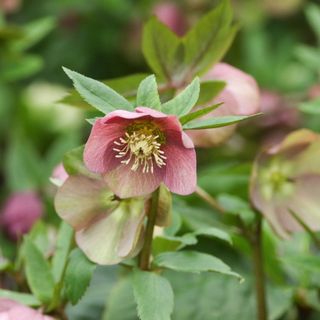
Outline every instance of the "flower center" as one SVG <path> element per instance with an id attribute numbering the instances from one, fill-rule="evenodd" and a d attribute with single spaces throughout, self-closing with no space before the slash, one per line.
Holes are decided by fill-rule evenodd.
<path id="1" fill-rule="evenodd" d="M 131 170 L 136 171 L 141 167 L 143 173 L 154 173 L 154 165 L 160 168 L 166 165 L 165 161 L 166 157 L 164 153 L 161 149 L 161 146 L 165 140 L 163 133 L 151 123 L 147 122 L 143 123 L 137 122 L 127 128 L 125 135 L 113 143 L 117 146 L 113 150 L 117 152 L 115 157 L 122 159 L 120 163 L 127 165 L 133 160 Z"/>

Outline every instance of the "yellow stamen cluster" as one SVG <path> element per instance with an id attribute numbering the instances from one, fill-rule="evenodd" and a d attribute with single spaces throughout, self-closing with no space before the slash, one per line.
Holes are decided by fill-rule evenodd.
<path id="1" fill-rule="evenodd" d="M 140 168 L 142 168 L 142 173 L 154 173 L 154 163 L 160 168 L 166 165 L 165 161 L 166 157 L 161 149 L 161 146 L 163 142 L 163 135 L 161 131 L 153 125 L 147 122 L 145 123 L 139 123 L 131 125 L 126 131 L 124 137 L 122 137 L 117 141 L 113 141 L 116 146 L 113 150 L 117 152 L 115 157 L 121 159 L 122 157 L 121 163 L 127 165 L 132 162 L 131 170 L 136 171 Z"/>

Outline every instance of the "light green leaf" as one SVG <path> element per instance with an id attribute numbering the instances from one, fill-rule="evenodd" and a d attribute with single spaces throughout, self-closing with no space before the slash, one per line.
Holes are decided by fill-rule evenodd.
<path id="1" fill-rule="evenodd" d="M 68 76 L 73 82 L 75 89 L 79 92 L 83 99 L 98 110 L 106 114 L 112 111 L 119 109 L 131 111 L 134 107 L 125 98 L 109 87 L 101 82 L 95 80 L 82 75 L 76 72 L 70 70 L 66 68 L 62 68 Z"/>
<path id="2" fill-rule="evenodd" d="M 17 292 L 6 290 L 0 289 L 0 298 L 3 298 L 10 299 L 28 306 L 35 307 L 37 307 L 41 305 L 39 300 L 34 296 L 30 294 L 28 294 Z"/>
<path id="3" fill-rule="evenodd" d="M 96 267 L 94 263 L 90 262 L 80 249 L 77 248 L 72 251 L 70 255 L 69 260 L 66 271 L 65 280 L 65 288 L 67 297 L 73 305 L 77 304 L 86 291 L 90 283 L 92 275 Z"/>
<path id="4" fill-rule="evenodd" d="M 62 279 L 67 263 L 68 256 L 71 249 L 72 244 L 73 240 L 73 235 L 74 233 L 72 228 L 67 224 L 62 221 L 60 226 L 54 255 L 52 261 L 52 272 L 56 283 L 59 283 Z"/>
<path id="5" fill-rule="evenodd" d="M 189 122 L 205 115 L 216 109 L 223 104 L 221 103 L 208 107 L 205 107 L 194 112 L 188 114 L 184 116 L 180 117 L 180 119 L 179 119 L 182 125 L 183 125 Z"/>
<path id="6" fill-rule="evenodd" d="M 166 252 L 156 256 L 153 262 L 155 266 L 173 270 L 177 271 L 194 273 L 209 272 L 215 272 L 227 275 L 235 276 L 241 280 L 241 276 L 231 271 L 230 267 L 223 262 L 219 259 L 211 255 L 194 251 L 183 251 L 179 252 Z"/>
<path id="7" fill-rule="evenodd" d="M 318 98 L 316 99 L 308 102 L 302 103 L 299 107 L 299 109 L 303 112 L 308 113 L 306 114 L 320 115 L 320 98 Z"/>
<path id="8" fill-rule="evenodd" d="M 231 5 L 229 0 L 222 0 L 220 5 L 205 16 L 186 34 L 183 40 L 185 49 L 185 63 L 188 67 L 187 70 L 188 70 L 187 74 L 192 75 L 203 73 L 209 69 L 212 65 L 220 60 L 228 49 L 232 42 L 238 28 L 232 25 L 232 18 L 233 14 Z"/>
<path id="9" fill-rule="evenodd" d="M 196 77 L 186 88 L 175 97 L 171 100 L 163 104 L 162 107 L 163 112 L 167 113 L 168 114 L 173 114 L 179 116 L 179 117 L 188 114 L 195 105 L 196 104 L 199 97 L 200 89 L 200 82 L 198 77 Z"/>
<path id="10" fill-rule="evenodd" d="M 238 115 L 230 116 L 225 116 L 206 119 L 200 120 L 194 120 L 190 122 L 189 122 L 183 126 L 183 129 L 187 130 L 204 129 L 217 128 L 234 124 L 257 116 L 261 114 L 254 114 L 256 115 L 244 116 L 236 116 Z"/>
<path id="11" fill-rule="evenodd" d="M 203 228 L 196 230 L 193 234 L 197 236 L 201 236 L 212 237 L 228 242 L 230 244 L 232 244 L 232 240 L 229 234 L 222 230 L 217 228 L 211 227 L 207 227 L 209 228 Z"/>
<path id="12" fill-rule="evenodd" d="M 211 81 L 207 81 L 203 82 L 200 83 L 200 95 L 197 104 L 199 105 L 203 105 L 208 103 L 212 101 L 224 88 L 226 84 L 224 81 L 220 81 L 212 80 Z"/>
<path id="13" fill-rule="evenodd" d="M 179 53 L 179 49 L 181 46 L 180 39 L 166 26 L 153 17 L 148 21 L 144 27 L 143 34 L 143 41 L 142 48 L 144 56 L 147 62 L 151 68 L 159 77 L 170 81 L 175 73 L 175 68 L 178 62 Z"/>
<path id="14" fill-rule="evenodd" d="M 133 285 L 134 297 L 137 304 L 138 314 L 141 320 L 169 320 L 171 319 L 170 315 L 172 314 L 174 305 L 174 297 L 172 289 L 170 284 L 168 280 L 157 274 L 152 272 L 148 272 L 135 269 L 133 273 L 133 279 L 132 283 Z"/>
<path id="15" fill-rule="evenodd" d="M 318 40 L 320 44 L 320 9 L 319 5 L 311 4 L 309 4 L 306 9 L 306 14 L 308 21 L 312 27 L 318 39 Z"/>
<path id="16" fill-rule="evenodd" d="M 23 249 L 24 253 L 25 269 L 27 280 L 30 288 L 33 293 L 39 300 L 45 304 L 49 304 L 52 300 L 54 289 L 54 280 L 51 272 L 49 263 L 44 257 L 38 248 L 33 244 L 31 240 L 26 237 L 24 240 Z"/>
<path id="17" fill-rule="evenodd" d="M 154 75 L 150 75 L 140 83 L 139 88 L 138 86 L 136 105 L 139 106 L 143 106 L 151 108 L 157 110 L 161 110 L 161 104 L 158 92 L 157 84 L 156 79 Z"/>

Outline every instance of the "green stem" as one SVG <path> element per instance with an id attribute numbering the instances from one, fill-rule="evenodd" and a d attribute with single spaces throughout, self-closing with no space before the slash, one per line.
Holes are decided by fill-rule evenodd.
<path id="1" fill-rule="evenodd" d="M 221 213 L 224 213 L 224 209 L 219 205 L 216 199 L 215 199 L 208 193 L 203 189 L 197 185 L 195 193 L 210 206 L 215 210 Z"/>
<path id="2" fill-rule="evenodd" d="M 261 214 L 257 214 L 257 219 L 258 219 L 254 233 L 251 239 L 251 243 L 253 251 L 253 260 L 255 275 L 256 294 L 257 306 L 257 310 L 258 320 L 267 320 L 267 311 L 266 296 L 265 279 L 263 263 L 262 240 L 262 219 L 260 215 Z"/>
<path id="3" fill-rule="evenodd" d="M 159 189 L 157 189 L 152 195 L 151 204 L 150 209 L 148 213 L 148 218 L 147 223 L 144 243 L 139 259 L 139 265 L 140 269 L 145 270 L 149 270 L 150 268 L 150 259 L 152 248 L 153 233 L 157 215 L 159 198 Z"/>

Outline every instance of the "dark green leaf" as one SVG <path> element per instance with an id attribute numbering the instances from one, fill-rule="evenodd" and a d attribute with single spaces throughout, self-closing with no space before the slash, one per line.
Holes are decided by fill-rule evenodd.
<path id="1" fill-rule="evenodd" d="M 136 103 L 137 106 L 143 106 L 151 108 L 157 110 L 161 110 L 161 104 L 158 92 L 157 84 L 156 79 L 154 75 L 150 75 L 140 83 L 139 87 L 138 87 Z"/>
<path id="2" fill-rule="evenodd" d="M 179 252 L 166 252 L 156 256 L 153 262 L 157 267 L 160 267 L 183 272 L 199 273 L 204 272 L 215 272 L 227 275 L 235 276 L 241 280 L 241 276 L 231 271 L 230 267 L 223 262 L 219 259 L 211 255 L 194 251 L 183 251 Z"/>
<path id="3" fill-rule="evenodd" d="M 71 303 L 75 304 L 79 301 L 86 291 L 88 286 L 89 286 L 92 275 L 96 267 L 94 263 L 90 262 L 80 249 L 77 248 L 72 251 L 70 255 L 69 260 L 66 271 L 65 280 L 65 284 L 66 294 Z"/>
<path id="4" fill-rule="evenodd" d="M 228 49 L 232 42 L 238 28 L 232 25 L 232 18 L 233 14 L 231 5 L 229 0 L 223 0 L 220 5 L 205 16 L 187 33 L 183 40 L 185 47 L 185 63 L 188 67 L 188 71 L 187 74 L 192 75 L 203 73 L 209 69 L 212 65 L 220 60 Z"/>
<path id="5" fill-rule="evenodd" d="M 106 114 L 117 109 L 128 110 L 130 111 L 133 110 L 133 106 L 125 98 L 109 87 L 101 82 L 95 80 L 82 75 L 76 72 L 70 70 L 66 68 L 62 68 L 68 76 L 73 82 L 75 88 L 80 94 L 84 99 L 87 102 L 98 110 Z"/>
<path id="6" fill-rule="evenodd" d="M 52 272 L 56 283 L 59 283 L 62 279 L 66 266 L 69 253 L 70 252 L 73 239 L 73 229 L 69 225 L 62 221 L 61 223 L 56 244 L 55 253 L 52 260 Z"/>
<path id="7" fill-rule="evenodd" d="M 180 117 L 180 119 L 179 119 L 182 125 L 183 125 L 189 122 L 205 115 L 218 108 L 222 103 L 220 103 L 209 107 L 205 107 L 194 112 L 188 114 L 184 116 Z"/>
<path id="8" fill-rule="evenodd" d="M 196 120 L 189 122 L 183 126 L 183 129 L 188 130 L 201 129 L 205 129 L 216 128 L 226 126 L 240 122 L 257 116 L 261 114 L 254 114 L 256 115 L 244 116 L 225 116 L 206 119 L 200 120 Z"/>
<path id="9" fill-rule="evenodd" d="M 186 88 L 175 97 L 171 100 L 163 104 L 162 107 L 163 112 L 167 113 L 168 114 L 173 114 L 179 116 L 179 117 L 188 114 L 195 105 L 196 104 L 199 97 L 200 88 L 200 84 L 199 79 L 197 76 Z"/>
<path id="10" fill-rule="evenodd" d="M 39 300 L 34 296 L 30 294 L 28 294 L 17 292 L 6 290 L 0 289 L 0 298 L 4 298 L 13 300 L 28 306 L 37 307 L 41 305 Z"/>
<path id="11" fill-rule="evenodd" d="M 143 41 L 142 48 L 144 56 L 147 62 L 153 71 L 160 77 L 169 81 L 170 81 L 175 73 L 174 70 L 177 63 L 177 56 L 178 50 L 180 46 L 180 39 L 166 26 L 153 17 L 147 23 L 144 28 L 143 33 Z"/>
<path id="12" fill-rule="evenodd" d="M 199 105 L 203 105 L 208 103 L 212 101 L 224 88 L 226 84 L 224 81 L 216 81 L 214 80 L 210 81 L 200 82 L 200 95 L 197 104 Z"/>
<path id="13" fill-rule="evenodd" d="M 54 280 L 51 272 L 49 263 L 44 257 L 38 248 L 26 237 L 24 241 L 23 247 L 25 264 L 25 268 L 27 280 L 32 292 L 39 300 L 45 304 L 49 304 L 52 300 L 54 289 Z"/>
<path id="14" fill-rule="evenodd" d="M 172 318 L 170 316 L 173 311 L 174 303 L 174 297 L 172 289 L 170 284 L 168 280 L 155 273 L 151 272 L 142 271 L 136 268 L 133 273 L 133 285 L 134 297 L 137 304 L 138 314 L 141 320 L 169 320 Z"/>

